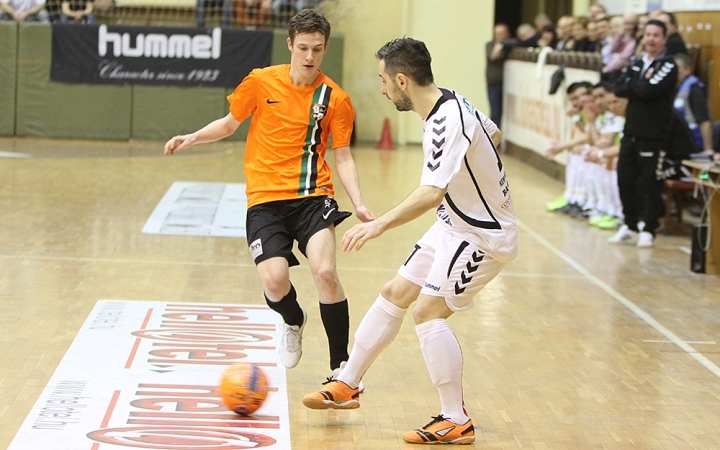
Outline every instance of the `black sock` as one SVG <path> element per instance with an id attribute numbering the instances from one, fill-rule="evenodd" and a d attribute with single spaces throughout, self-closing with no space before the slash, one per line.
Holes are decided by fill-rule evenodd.
<path id="1" fill-rule="evenodd" d="M 349 324 L 348 301 L 345 299 L 339 303 L 327 304 L 320 303 L 320 309 L 321 317 L 328 339 L 330 354 L 330 366 L 333 370 L 339 367 L 341 362 L 348 360 Z"/>
<path id="2" fill-rule="evenodd" d="M 265 296 L 266 302 L 270 308 L 278 313 L 282 316 L 285 323 L 289 325 L 293 325 L 302 326 L 304 319 L 303 311 L 297 301 L 297 295 L 294 286 L 291 285 L 290 292 L 278 302 L 272 302 Z"/>

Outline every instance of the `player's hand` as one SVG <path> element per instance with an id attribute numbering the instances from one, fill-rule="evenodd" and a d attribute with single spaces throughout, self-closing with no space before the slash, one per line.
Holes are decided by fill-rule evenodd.
<path id="1" fill-rule="evenodd" d="M 553 142 L 550 147 L 546 150 L 545 155 L 549 157 L 552 157 L 559 153 L 559 145 L 557 142 Z"/>
<path id="2" fill-rule="evenodd" d="M 172 138 L 165 144 L 164 151 L 164 155 L 172 155 L 176 152 L 182 151 L 194 143 L 194 139 L 189 135 L 180 135 Z"/>
<path id="3" fill-rule="evenodd" d="M 612 141 L 612 140 L 606 137 L 604 137 L 599 139 L 596 143 L 596 146 L 602 148 L 606 148 L 611 146 L 613 142 Z"/>
<path id="4" fill-rule="evenodd" d="M 372 221 L 366 223 L 355 225 L 344 234 L 341 245 L 342 251 L 347 252 L 352 251 L 354 247 L 359 251 L 367 241 L 381 235 L 384 231 L 381 225 L 376 221 Z"/>
<path id="5" fill-rule="evenodd" d="M 363 205 L 361 206 L 356 208 L 356 214 L 358 218 L 361 222 L 369 222 L 375 220 L 375 217 L 373 213 Z"/>

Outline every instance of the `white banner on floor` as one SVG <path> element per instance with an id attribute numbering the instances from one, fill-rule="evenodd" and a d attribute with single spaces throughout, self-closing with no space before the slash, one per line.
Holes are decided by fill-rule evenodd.
<path id="1" fill-rule="evenodd" d="M 102 450 L 137 449 L 180 450 L 184 449 L 231 450 L 255 448 L 290 449 L 290 439 L 286 375 L 276 350 L 280 337 L 279 316 L 264 305 L 196 304 L 114 300 L 101 300 L 96 305 L 7 450 Z M 221 376 L 228 366 L 237 362 L 251 362 L 261 367 L 267 375 L 270 389 L 266 403 L 251 416 L 239 416 L 225 408 L 217 391 Z"/>
<path id="2" fill-rule="evenodd" d="M 246 237 L 245 223 L 247 206 L 247 200 L 245 192 L 245 184 L 236 184 L 189 182 L 175 182 L 164 196 L 151 215 L 143 228 L 142 232 L 148 234 L 160 234 L 206 236 Z"/>

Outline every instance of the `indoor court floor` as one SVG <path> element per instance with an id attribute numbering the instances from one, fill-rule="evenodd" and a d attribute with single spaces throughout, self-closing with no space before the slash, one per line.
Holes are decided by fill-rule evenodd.
<path id="1" fill-rule="evenodd" d="M 520 256 L 479 294 L 471 311 L 454 315 L 449 321 L 464 351 L 464 402 L 476 429 L 475 449 L 720 449 L 720 277 L 690 272 L 690 236 L 659 236 L 653 249 L 611 246 L 604 241 L 612 234 L 563 215 L 546 212 L 544 204 L 562 194 L 563 184 L 508 156 L 504 160 L 520 230 Z M 142 235 L 143 225 L 174 181 L 244 183 L 242 143 L 218 143 L 197 147 L 172 157 L 162 157 L 162 143 L 66 141 L 0 138 L 0 450 L 8 447 L 98 299 L 171 302 L 263 304 L 262 290 L 244 238 Z M 398 336 L 365 375 L 360 409 L 349 411 L 313 411 L 302 406 L 301 396 L 316 389 L 329 374 L 326 341 L 319 315 L 317 296 L 305 259 L 291 271 L 291 277 L 309 317 L 301 363 L 287 372 L 291 449 L 419 449 L 402 441 L 402 433 L 425 424 L 440 412 L 438 398 L 425 367 L 409 313 Z M 362 316 L 435 217 L 430 213 L 369 243 L 359 252 L 338 254 L 339 274 L 350 302 L 351 338 Z M 384 151 L 364 144 L 353 149 L 366 205 L 377 215 L 397 204 L 418 184 L 423 154 L 417 145 Z M 341 207 L 351 206 L 336 179 L 337 198 Z M 353 217 L 338 227 L 338 239 L 357 220 Z"/>

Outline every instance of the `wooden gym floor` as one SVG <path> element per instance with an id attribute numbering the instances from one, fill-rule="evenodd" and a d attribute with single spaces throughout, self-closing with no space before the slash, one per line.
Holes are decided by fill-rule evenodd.
<path id="1" fill-rule="evenodd" d="M 719 449 L 720 440 L 720 277 L 689 272 L 690 237 L 659 236 L 653 249 L 608 246 L 605 241 L 610 234 L 560 214 L 547 213 L 543 204 L 561 194 L 563 185 L 515 159 L 504 158 L 520 227 L 520 256 L 476 298 L 476 308 L 449 319 L 465 353 L 465 402 L 478 434 L 474 448 L 541 449 Z M 217 143 L 172 157 L 161 157 L 162 143 L 131 143 L 0 139 L 0 153 L 30 158 L 0 158 L 0 450 L 7 447 L 98 299 L 149 300 L 171 302 L 262 303 L 261 289 L 244 239 L 150 235 L 140 234 L 146 220 L 173 181 L 243 182 L 242 145 Z M 292 449 L 406 449 L 401 433 L 423 425 L 439 412 L 439 403 L 423 362 L 411 318 L 407 317 L 398 337 L 367 372 L 360 410 L 319 412 L 305 409 L 299 400 L 328 376 L 325 338 L 306 262 L 292 270 L 292 279 L 309 314 L 303 358 L 298 367 L 288 372 Z M 340 277 L 350 300 L 352 333 L 384 282 L 390 279 L 434 217 L 430 214 L 402 228 L 393 230 L 358 253 L 338 255 Z M 364 145 L 354 149 L 366 203 L 377 215 L 392 207 L 417 185 L 422 160 L 419 146 L 384 152 Z M 340 186 L 337 199 L 342 207 L 350 206 Z M 338 237 L 357 219 L 352 218 L 338 228 Z"/>

